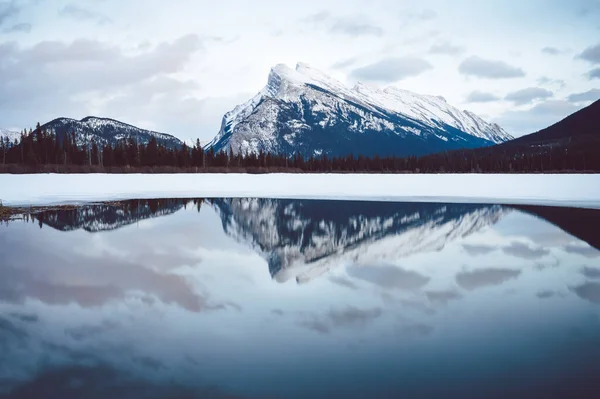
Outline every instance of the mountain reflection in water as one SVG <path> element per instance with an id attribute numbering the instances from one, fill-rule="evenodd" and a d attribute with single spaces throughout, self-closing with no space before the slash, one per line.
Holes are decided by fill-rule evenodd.
<path id="1" fill-rule="evenodd" d="M 598 397 L 596 371 L 600 350 L 600 210 L 555 207 L 269 199 L 140 199 L 42 211 L 0 227 L 0 397 L 173 398 L 427 397 L 441 395 L 452 397 Z"/>

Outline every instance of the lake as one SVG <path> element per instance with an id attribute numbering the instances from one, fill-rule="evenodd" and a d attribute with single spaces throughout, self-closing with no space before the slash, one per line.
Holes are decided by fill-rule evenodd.
<path id="1" fill-rule="evenodd" d="M 523 205 L 417 203 L 227 198 L 134 200 L 47 210 L 0 225 L 0 396 L 8 398 L 272 398 L 559 397 L 600 397 L 600 210 Z"/>

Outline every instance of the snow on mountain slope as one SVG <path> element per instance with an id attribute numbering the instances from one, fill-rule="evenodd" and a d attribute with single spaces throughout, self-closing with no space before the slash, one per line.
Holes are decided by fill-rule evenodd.
<path id="1" fill-rule="evenodd" d="M 41 126 L 42 128 L 55 133 L 60 136 L 66 133 L 68 134 L 75 133 L 76 139 L 78 145 L 85 145 L 90 143 L 92 139 L 97 143 L 101 145 L 111 144 L 113 145 L 122 140 L 126 140 L 132 138 L 142 144 L 147 144 L 151 137 L 155 137 L 157 141 L 165 143 L 169 147 L 179 147 L 184 143 L 177 138 L 171 135 L 142 129 L 119 121 L 107 118 L 100 118 L 90 116 L 79 121 L 74 119 L 66 118 L 58 118 L 47 123 Z"/>
<path id="2" fill-rule="evenodd" d="M 16 141 L 14 140 L 20 140 L 20 137 L 21 133 L 17 131 L 14 131 L 0 128 L 0 138 L 4 140 L 7 136 L 11 145 Z"/>
<path id="3" fill-rule="evenodd" d="M 305 155 L 325 154 L 334 155 L 358 154 L 369 155 L 417 155 L 450 149 L 479 147 L 507 141 L 513 138 L 497 125 L 486 122 L 471 112 L 459 110 L 446 103 L 443 98 L 418 94 L 392 87 L 382 90 L 359 83 L 352 89 L 306 64 L 299 63 L 295 70 L 281 64 L 271 68 L 267 84 L 256 96 L 225 114 L 220 131 L 206 147 L 213 147 L 216 151 L 232 149 L 236 153 L 257 152 L 290 153 L 301 152 Z"/>

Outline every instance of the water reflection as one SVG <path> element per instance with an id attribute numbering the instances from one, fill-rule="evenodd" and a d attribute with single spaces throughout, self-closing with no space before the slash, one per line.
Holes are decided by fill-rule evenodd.
<path id="1" fill-rule="evenodd" d="M 598 392 L 595 374 L 600 348 L 600 253 L 596 228 L 600 223 L 600 212 L 593 210 L 489 205 L 349 202 L 259 199 L 193 199 L 185 200 L 136 200 L 41 212 L 29 218 L 0 227 L 0 397 L 40 397 L 219 398 L 384 397 L 427 397 L 438 395 L 468 397 L 533 397 L 584 397 Z"/>

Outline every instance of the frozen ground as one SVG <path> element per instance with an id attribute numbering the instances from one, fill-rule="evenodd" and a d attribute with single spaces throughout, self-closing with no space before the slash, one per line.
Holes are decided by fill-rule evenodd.
<path id="1" fill-rule="evenodd" d="M 389 201 L 474 202 L 513 204 L 567 205 L 600 208 L 600 175 L 517 175 L 451 174 L 429 175 L 408 174 L 404 175 L 348 174 L 268 174 L 258 175 L 236 174 L 111 174 L 54 174 L 12 175 L 2 174 L 0 178 L 0 199 L 8 206 L 36 205 L 139 198 L 228 197 L 312 198 L 319 199 L 356 199 Z"/>

